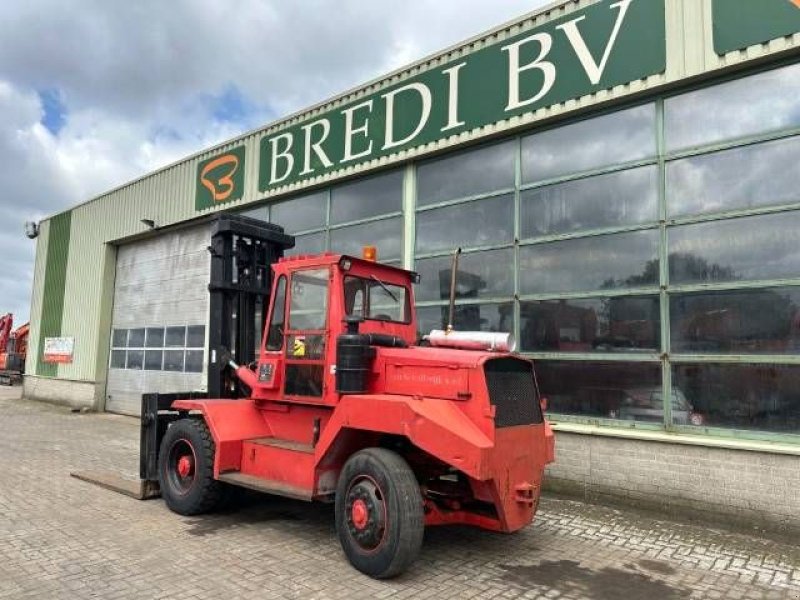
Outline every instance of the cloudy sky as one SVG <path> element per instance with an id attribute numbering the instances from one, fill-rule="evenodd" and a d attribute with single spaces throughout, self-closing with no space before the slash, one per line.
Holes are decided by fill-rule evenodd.
<path id="1" fill-rule="evenodd" d="M 401 3 L 371 0 L 139 0 L 130 3 L 123 0 L 3 0 L 0 4 L 0 242 L 0 313 L 14 312 L 19 323 L 28 318 L 35 244 L 23 236 L 23 222 L 47 216 L 180 158 L 326 98 L 546 4 L 545 0 L 409 0 Z"/>

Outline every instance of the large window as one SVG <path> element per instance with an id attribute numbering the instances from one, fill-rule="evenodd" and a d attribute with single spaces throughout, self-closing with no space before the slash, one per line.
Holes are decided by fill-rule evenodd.
<path id="1" fill-rule="evenodd" d="M 791 65 L 599 116 L 595 116 L 419 164 L 416 169 L 415 268 L 423 278 L 415 290 L 421 334 L 447 324 L 452 251 L 463 248 L 456 277 L 456 327 L 515 333 L 521 352 L 536 359 L 542 388 L 560 419 L 692 431 L 741 429 L 754 436 L 800 432 L 800 213 L 800 65 Z"/>
<path id="2" fill-rule="evenodd" d="M 800 111 L 797 106 L 800 95 L 800 64 L 795 64 L 665 99 L 665 132 L 668 152 L 754 136 L 758 136 L 800 127 Z"/>
<path id="3" fill-rule="evenodd" d="M 417 169 L 417 202 L 415 244 L 415 268 L 421 275 L 421 282 L 416 287 L 419 335 L 425 335 L 433 329 L 442 329 L 448 323 L 452 258 L 454 251 L 461 248 L 456 279 L 456 294 L 458 305 L 453 316 L 455 328 L 510 333 L 514 331 L 515 251 L 515 168 L 519 147 L 515 140 L 464 151 L 446 158 L 422 162 Z"/>
<path id="4" fill-rule="evenodd" d="M 520 208 L 520 231 L 522 239 L 557 235 L 596 229 L 655 223 L 658 219 L 658 170 L 654 165 L 627 170 L 528 189 L 522 192 Z"/>
<path id="5" fill-rule="evenodd" d="M 544 294 L 606 290 L 625 288 L 654 287 L 658 285 L 658 231 L 651 230 L 628 233 L 588 237 L 556 242 L 522 246 L 520 250 L 520 290 L 522 294 Z"/>
<path id="6" fill-rule="evenodd" d="M 520 307 L 521 325 L 520 343 L 522 351 L 581 352 L 656 353 L 660 348 L 659 296 L 618 296 L 600 298 L 543 300 L 522 302 Z"/>
<path id="7" fill-rule="evenodd" d="M 642 161 L 656 157 L 656 115 L 654 103 L 641 106 L 573 123 L 557 128 L 535 133 L 522 139 L 522 176 L 524 184 L 535 183 L 583 172 L 612 168 L 618 165 Z"/>
<path id="8" fill-rule="evenodd" d="M 205 339 L 205 325 L 181 325 L 177 326 L 121 329 L 114 329 L 112 333 L 112 345 L 110 361 L 110 368 L 117 369 L 174 372 L 199 373 L 203 371 L 203 366 Z"/>
<path id="9" fill-rule="evenodd" d="M 402 200 L 403 196 L 403 169 L 389 172 L 342 184 L 324 190 L 246 210 L 242 214 L 269 221 L 283 227 L 286 232 L 295 236 L 295 247 L 287 251 L 287 255 L 314 254 L 330 251 L 360 256 L 365 245 L 377 246 L 379 261 L 397 265 L 402 263 L 403 241 Z"/>

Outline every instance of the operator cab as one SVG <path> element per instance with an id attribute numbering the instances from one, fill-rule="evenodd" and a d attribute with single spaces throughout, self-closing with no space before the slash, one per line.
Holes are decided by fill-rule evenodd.
<path id="1" fill-rule="evenodd" d="M 336 365 L 336 338 L 347 330 L 345 318 L 360 320 L 360 333 L 394 336 L 409 346 L 416 342 L 417 326 L 414 310 L 412 283 L 418 281 L 418 274 L 403 269 L 352 256 L 327 253 L 321 255 L 282 258 L 274 267 L 274 283 L 271 303 L 256 372 L 257 379 L 252 397 L 264 401 L 293 401 L 308 404 L 335 404 L 338 399 L 335 383 L 335 369 L 325 365 Z"/>

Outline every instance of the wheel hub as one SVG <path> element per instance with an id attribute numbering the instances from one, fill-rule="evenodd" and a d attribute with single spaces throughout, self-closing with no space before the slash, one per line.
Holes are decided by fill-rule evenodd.
<path id="1" fill-rule="evenodd" d="M 192 462 L 190 456 L 181 456 L 178 461 L 177 468 L 179 474 L 182 478 L 186 478 L 190 475 L 192 468 Z"/>
<path id="2" fill-rule="evenodd" d="M 188 439 L 178 439 L 172 445 L 169 450 L 167 461 L 167 481 L 170 485 L 176 494 L 183 495 L 189 492 L 195 483 L 197 462 L 194 448 Z"/>
<path id="3" fill-rule="evenodd" d="M 366 503 L 360 498 L 353 503 L 352 512 L 352 521 L 357 530 L 362 530 L 367 526 L 369 518 L 369 512 Z"/>
<path id="4" fill-rule="evenodd" d="M 383 541 L 386 528 L 386 507 L 383 495 L 377 484 L 371 478 L 365 477 L 355 481 L 348 490 L 345 507 L 347 518 L 347 527 L 350 534 L 357 544 L 367 551 L 375 550 Z"/>

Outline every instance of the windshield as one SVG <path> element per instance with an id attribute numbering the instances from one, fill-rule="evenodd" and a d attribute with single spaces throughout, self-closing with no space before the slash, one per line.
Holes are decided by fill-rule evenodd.
<path id="1" fill-rule="evenodd" d="M 347 276 L 344 281 L 345 299 L 345 308 L 348 316 L 360 316 L 365 319 L 406 323 L 410 322 L 409 296 L 407 287 L 384 282 L 374 276 L 370 278 L 363 278 L 352 276 Z"/>

